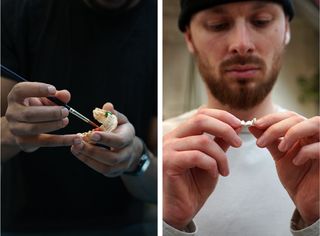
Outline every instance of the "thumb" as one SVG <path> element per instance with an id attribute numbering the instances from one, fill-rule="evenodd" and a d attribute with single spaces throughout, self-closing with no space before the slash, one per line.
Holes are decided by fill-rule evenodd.
<path id="1" fill-rule="evenodd" d="M 108 102 L 104 104 L 102 108 L 103 109 L 107 111 L 109 111 L 113 113 L 114 113 L 114 107 L 112 103 Z"/>
<path id="2" fill-rule="evenodd" d="M 117 115 L 118 121 L 119 126 L 120 124 L 127 123 L 128 121 L 127 117 L 121 113 L 114 109 L 114 107 L 112 103 L 108 102 L 104 104 L 102 109 L 104 109 L 104 110 L 112 112 L 116 117 Z"/>

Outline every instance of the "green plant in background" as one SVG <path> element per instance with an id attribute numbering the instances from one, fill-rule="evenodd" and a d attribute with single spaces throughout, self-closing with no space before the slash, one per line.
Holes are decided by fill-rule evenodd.
<path id="1" fill-rule="evenodd" d="M 301 93 L 299 97 L 299 101 L 303 103 L 312 102 L 316 105 L 316 109 L 319 114 L 319 72 L 318 70 L 313 76 L 308 78 L 304 76 L 301 76 L 297 78 L 297 81 L 299 86 L 301 90 Z"/>

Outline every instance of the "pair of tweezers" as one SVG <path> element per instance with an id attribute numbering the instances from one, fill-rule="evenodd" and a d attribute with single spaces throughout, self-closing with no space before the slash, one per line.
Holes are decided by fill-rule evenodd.
<path id="1" fill-rule="evenodd" d="M 98 128 L 99 126 L 83 115 L 65 103 L 60 100 L 56 97 L 47 97 L 47 99 L 48 99 L 57 105 L 62 106 L 63 106 L 69 110 L 69 112 L 78 118 L 94 127 Z M 29 82 L 26 79 L 14 72 L 8 68 L 2 65 L 1 66 L 1 72 L 3 72 L 9 76 L 14 78 L 16 80 L 22 82 Z"/>

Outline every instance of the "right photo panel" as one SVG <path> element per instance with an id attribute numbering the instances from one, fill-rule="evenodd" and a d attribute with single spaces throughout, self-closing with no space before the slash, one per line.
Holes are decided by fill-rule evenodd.
<path id="1" fill-rule="evenodd" d="M 319 235 L 319 161 L 320 157 L 319 74 L 319 1 L 307 0 L 250 1 L 245 0 L 163 0 L 163 181 L 163 236 L 199 235 L 204 236 L 220 235 L 273 236 L 293 235 L 312 236 Z"/>

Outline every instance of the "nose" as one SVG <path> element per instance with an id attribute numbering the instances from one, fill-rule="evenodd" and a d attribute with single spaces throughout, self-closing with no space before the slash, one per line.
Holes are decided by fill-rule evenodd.
<path id="1" fill-rule="evenodd" d="M 238 54 L 243 56 L 246 55 L 251 54 L 254 52 L 255 48 L 253 41 L 253 36 L 251 31 L 250 30 L 249 26 L 246 25 L 246 22 L 242 21 L 244 22 L 237 22 L 234 26 L 230 36 L 230 42 L 229 51 L 233 54 Z"/>

